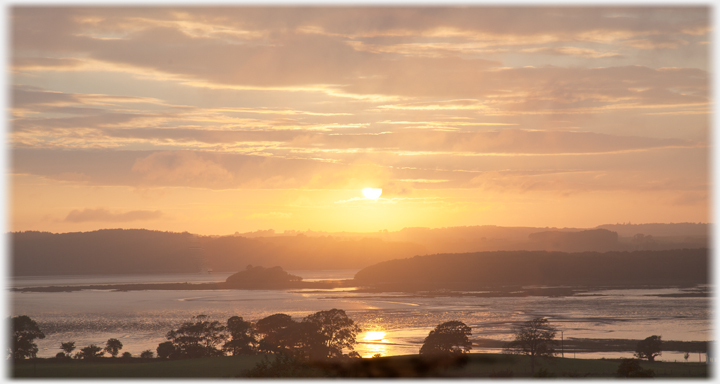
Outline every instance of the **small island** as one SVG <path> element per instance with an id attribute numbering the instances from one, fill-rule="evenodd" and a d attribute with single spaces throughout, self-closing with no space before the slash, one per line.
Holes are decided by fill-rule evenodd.
<path id="1" fill-rule="evenodd" d="M 302 282 L 303 278 L 289 273 L 279 266 L 268 268 L 257 266 L 248 265 L 246 269 L 236 273 L 228 277 L 225 282 L 226 288 L 245 289 L 267 289 L 292 288 Z"/>

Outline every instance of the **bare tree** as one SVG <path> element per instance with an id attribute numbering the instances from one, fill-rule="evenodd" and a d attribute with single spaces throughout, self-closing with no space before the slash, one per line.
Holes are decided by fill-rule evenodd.
<path id="1" fill-rule="evenodd" d="M 60 347 L 64 352 L 65 356 L 70 357 L 72 352 L 76 348 L 75 343 L 75 342 L 70 341 L 72 342 L 67 342 L 61 343 L 61 347 Z"/>
<path id="2" fill-rule="evenodd" d="M 534 375 L 535 361 L 535 357 L 538 356 L 550 357 L 554 355 L 555 351 L 553 347 L 558 342 L 554 339 L 557 329 L 549 325 L 548 320 L 544 318 L 538 317 L 516 326 L 514 331 L 515 339 L 506 345 L 506 351 L 512 353 L 529 355 L 531 359 L 531 371 Z"/>

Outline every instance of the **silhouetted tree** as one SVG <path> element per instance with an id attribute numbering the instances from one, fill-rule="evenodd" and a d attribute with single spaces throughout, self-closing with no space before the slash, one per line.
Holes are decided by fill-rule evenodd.
<path id="1" fill-rule="evenodd" d="M 113 358 L 116 357 L 123 345 L 118 339 L 112 338 L 106 342 L 106 347 L 105 345 L 104 351 L 110 354 Z"/>
<path id="2" fill-rule="evenodd" d="M 258 350 L 278 354 L 291 355 L 295 358 L 307 358 L 327 355 L 327 351 L 323 344 L 324 340 L 320 332 L 320 327 L 316 324 L 312 322 L 295 322 L 289 315 L 283 314 L 275 314 L 259 320 L 256 324 L 256 331 L 264 336 L 259 343 Z"/>
<path id="3" fill-rule="evenodd" d="M 289 315 L 280 313 L 281 314 L 274 314 L 257 321 L 256 326 L 257 333 L 262 334 L 263 338 L 259 342 L 258 347 L 259 351 L 272 353 L 281 352 L 288 352 L 294 348 L 295 344 L 292 337 L 292 330 L 298 324 Z"/>
<path id="4" fill-rule="evenodd" d="M 37 346 L 34 342 L 35 339 L 42 339 L 46 337 L 40 329 L 36 322 L 26 315 L 16 316 L 11 318 L 11 322 L 13 334 L 13 340 L 9 351 L 12 358 L 15 359 L 35 358 L 37 354 L 38 350 Z"/>
<path id="5" fill-rule="evenodd" d="M 256 332 L 264 337 L 259 341 L 258 350 L 262 352 L 280 353 L 306 359 L 319 360 L 341 357 L 360 357 L 357 353 L 353 351 L 357 334 L 360 330 L 343 310 L 333 309 L 326 311 L 320 311 L 305 318 L 300 322 L 296 322 L 289 316 L 285 314 L 275 314 L 259 320 L 256 324 Z M 344 349 L 350 350 L 350 354 L 343 354 Z"/>
<path id="6" fill-rule="evenodd" d="M 554 339 L 557 329 L 549 325 L 548 320 L 544 318 L 539 317 L 523 323 L 514 329 L 515 339 L 506 345 L 506 352 L 529 355 L 531 358 L 531 371 L 534 375 L 535 359 L 536 356 L 542 356 L 549 357 L 555 354 L 553 346 L 556 342 Z"/>
<path id="7" fill-rule="evenodd" d="M 157 348 L 156 350 L 157 354 L 157 357 L 163 359 L 173 357 L 176 351 L 175 345 L 170 341 L 165 341 L 167 342 L 160 343 Z"/>
<path id="8" fill-rule="evenodd" d="M 617 370 L 616 375 L 618 377 L 628 378 L 643 377 L 654 377 L 654 371 L 650 369 L 643 369 L 640 365 L 638 360 L 634 359 L 623 359 Z"/>
<path id="9" fill-rule="evenodd" d="M 662 354 L 662 343 L 661 336 L 653 335 L 643 340 L 638 342 L 636 349 L 635 356 L 641 359 L 646 359 L 651 362 L 655 360 L 655 357 Z"/>
<path id="10" fill-rule="evenodd" d="M 321 332 L 321 326 L 312 322 L 300 322 L 294 324 L 286 330 L 287 334 L 286 341 L 292 346 L 290 350 L 282 353 L 290 354 L 296 358 L 308 360 L 323 360 L 329 357 L 331 353 L 330 349 L 326 343 L 328 339 Z"/>
<path id="11" fill-rule="evenodd" d="M 121 358 L 125 359 L 129 359 L 132 358 L 132 354 L 129 352 L 124 352 L 121 357 Z"/>
<path id="12" fill-rule="evenodd" d="M 458 321 L 449 321 L 439 325 L 433 330 L 429 334 L 426 338 L 419 352 L 420 354 L 431 355 L 457 355 L 467 353 L 472 347 L 469 338 L 472 329 L 462 322 Z"/>
<path id="13" fill-rule="evenodd" d="M 78 358 L 90 360 L 90 359 L 94 359 L 100 357 L 104 354 L 103 348 L 93 344 L 81 349 L 78 355 Z"/>
<path id="14" fill-rule="evenodd" d="M 75 342 L 74 342 L 70 341 L 72 342 L 67 342 L 61 343 L 61 347 L 60 347 L 65 353 L 68 357 L 70 356 L 73 350 L 75 350 Z"/>
<path id="15" fill-rule="evenodd" d="M 153 358 L 153 351 L 148 349 L 142 352 L 141 351 L 140 358 Z"/>
<path id="16" fill-rule="evenodd" d="M 166 334 L 167 339 L 173 343 L 176 349 L 177 358 L 192 358 L 224 355 L 223 351 L 216 348 L 229 337 L 224 332 L 226 328 L 217 321 L 208 321 L 206 315 L 199 315 L 194 317 L 195 322 L 186 322 L 181 327 L 176 330 L 172 330 Z"/>
<path id="17" fill-rule="evenodd" d="M 233 316 L 227 320 L 227 324 L 226 328 L 232 338 L 223 345 L 223 350 L 228 351 L 233 355 L 245 355 L 256 354 L 258 342 L 256 338 L 256 333 L 252 323 L 243 320 L 243 318 L 238 316 Z"/>
<path id="18" fill-rule="evenodd" d="M 343 355 L 343 349 L 347 349 L 353 352 L 357 334 L 362 330 L 346 315 L 345 310 L 335 309 L 324 311 L 320 311 L 310 315 L 303 319 L 303 323 L 308 323 L 313 324 L 318 328 L 314 331 L 320 334 L 319 340 L 322 346 L 319 348 L 315 347 L 312 351 L 312 357 L 317 358 L 336 358 L 344 356 L 360 356 L 355 353 L 350 355 Z"/>

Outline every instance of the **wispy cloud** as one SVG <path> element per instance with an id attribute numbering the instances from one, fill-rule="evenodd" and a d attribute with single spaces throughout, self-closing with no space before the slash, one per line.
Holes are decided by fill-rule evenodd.
<path id="1" fill-rule="evenodd" d="M 101 222 L 116 223 L 142 221 L 155 220 L 161 219 L 164 215 L 161 211 L 155 211 L 139 210 L 124 212 L 112 212 L 105 208 L 86 208 L 81 210 L 77 209 L 70 211 L 63 221 L 74 223 L 91 222 Z"/>

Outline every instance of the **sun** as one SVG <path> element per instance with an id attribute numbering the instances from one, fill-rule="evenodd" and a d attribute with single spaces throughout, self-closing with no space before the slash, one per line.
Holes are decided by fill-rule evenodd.
<path id="1" fill-rule="evenodd" d="M 365 197 L 369 199 L 378 199 L 382 193 L 382 189 L 380 188 L 365 188 L 361 191 Z"/>

